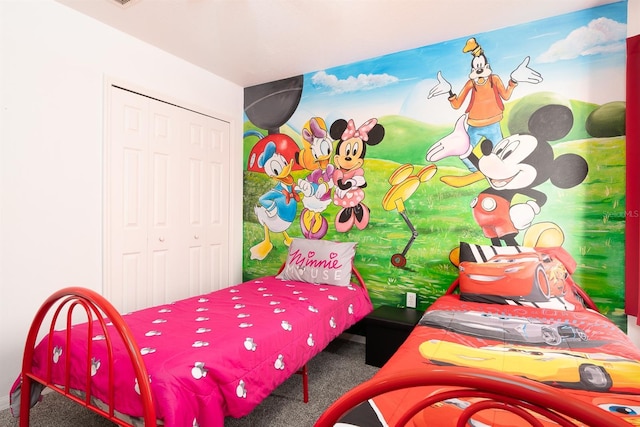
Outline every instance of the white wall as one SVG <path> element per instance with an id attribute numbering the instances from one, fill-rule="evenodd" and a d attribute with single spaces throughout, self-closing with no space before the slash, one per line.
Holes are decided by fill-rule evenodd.
<path id="1" fill-rule="evenodd" d="M 55 290 L 72 285 L 84 286 L 102 292 L 103 203 L 102 193 L 104 81 L 113 77 L 171 101 L 201 109 L 232 121 L 232 169 L 233 194 L 242 194 L 242 132 L 243 88 L 102 24 L 52 0 L 1 0 L 0 5 L 0 178 L 0 379 L 0 410 L 8 407 L 8 392 L 19 371 L 23 345 L 32 316 L 47 296 Z M 232 270 L 234 283 L 241 279 L 241 221 L 233 225 Z M 233 203 L 231 217 L 240 220 L 242 205 L 240 196 Z"/>

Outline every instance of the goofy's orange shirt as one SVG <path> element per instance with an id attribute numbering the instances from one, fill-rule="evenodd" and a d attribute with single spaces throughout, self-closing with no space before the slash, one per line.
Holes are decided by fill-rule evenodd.
<path id="1" fill-rule="evenodd" d="M 465 100 L 470 91 L 471 93 L 471 99 L 467 110 L 468 114 L 468 125 L 478 127 L 490 125 L 499 122 L 503 117 L 503 111 L 504 107 L 502 101 L 510 99 L 512 93 L 517 84 L 510 79 L 506 89 L 498 75 L 492 75 L 482 85 L 474 83 L 474 80 L 468 80 L 462 89 L 459 95 L 454 95 L 448 98 L 451 104 L 454 109 L 459 109 Z"/>

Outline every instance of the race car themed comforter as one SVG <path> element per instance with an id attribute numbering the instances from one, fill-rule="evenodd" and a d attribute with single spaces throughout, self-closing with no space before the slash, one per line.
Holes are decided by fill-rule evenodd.
<path id="1" fill-rule="evenodd" d="M 225 416 L 241 417 L 247 414 L 278 386 L 299 369 L 344 330 L 368 314 L 373 309 L 366 290 L 358 285 L 338 286 L 317 284 L 265 277 L 211 293 L 130 313 L 123 316 L 141 350 L 149 376 L 158 418 L 168 427 L 198 426 L 203 427 L 223 427 Z M 120 343 L 115 342 L 115 357 L 116 410 L 130 416 L 143 416 L 134 375 L 126 352 Z M 92 341 L 92 391 L 97 399 L 105 400 L 109 373 L 105 346 L 101 344 L 102 336 L 93 336 Z M 39 360 L 50 358 L 62 365 L 66 348 L 63 332 L 54 332 L 54 354 L 47 354 L 46 338 L 38 345 L 35 355 L 35 373 L 43 375 L 38 369 Z M 87 323 L 73 326 L 74 341 L 69 345 L 83 347 L 73 349 L 74 354 L 87 354 Z M 85 357 L 78 357 L 77 368 L 72 368 L 70 387 L 85 389 Z M 62 367 L 58 370 L 55 363 L 52 374 L 54 383 L 65 384 Z M 13 391 L 12 402 L 18 402 L 19 382 Z"/>
<path id="2" fill-rule="evenodd" d="M 640 425 L 640 352 L 620 329 L 603 315 L 589 310 L 579 311 L 564 311 L 531 307 L 490 304 L 460 301 L 459 295 L 446 295 L 439 298 L 424 315 L 409 337 L 375 376 L 393 376 L 395 372 L 404 372 L 408 369 L 428 370 L 435 365 L 461 366 L 502 372 L 539 381 L 556 387 L 585 401 L 585 410 L 594 405 L 624 417 L 633 425 Z M 406 410 L 429 393 L 429 387 L 419 390 L 411 389 L 392 392 L 372 399 L 367 410 L 357 411 L 359 418 L 344 420 L 354 425 L 371 427 L 393 425 Z M 425 410 L 413 420 L 415 426 L 443 427 L 455 426 L 454 412 L 463 410 L 469 404 L 462 399 L 454 399 Z M 485 426 L 507 427 L 514 425 L 509 420 L 493 418 L 490 412 L 484 411 L 475 416 L 476 427 Z"/>
<path id="3" fill-rule="evenodd" d="M 512 247 L 507 250 L 463 244 L 461 254 L 475 252 L 475 257 L 460 262 L 459 294 L 451 289 L 430 306 L 406 341 L 377 374 L 377 378 L 405 373 L 409 370 L 424 371 L 436 366 L 456 366 L 501 372 L 541 382 L 558 388 L 560 397 L 570 394 L 585 402 L 585 411 L 598 407 L 622 417 L 632 425 L 640 426 L 640 350 L 636 348 L 625 333 L 606 317 L 584 304 L 585 296 L 570 278 L 576 263 L 560 248 L 539 250 Z M 349 425 L 373 427 L 393 425 L 413 405 L 434 391 L 435 386 L 395 391 L 373 398 L 341 419 Z M 421 411 L 412 421 L 414 426 L 445 427 L 454 426 L 460 412 L 470 405 L 472 398 L 448 400 Z M 505 411 L 485 410 L 473 415 L 473 427 L 518 425 Z M 547 420 L 542 420 L 544 425 L 556 425 Z"/>

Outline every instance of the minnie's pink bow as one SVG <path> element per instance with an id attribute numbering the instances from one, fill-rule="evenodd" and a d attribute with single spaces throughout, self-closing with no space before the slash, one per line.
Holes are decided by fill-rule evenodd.
<path id="1" fill-rule="evenodd" d="M 368 141 L 368 133 L 377 123 L 377 119 L 373 118 L 367 121 L 356 130 L 353 118 L 348 121 L 347 127 L 343 133 L 341 138 L 343 141 L 355 137 L 359 137 L 364 141 Z"/>

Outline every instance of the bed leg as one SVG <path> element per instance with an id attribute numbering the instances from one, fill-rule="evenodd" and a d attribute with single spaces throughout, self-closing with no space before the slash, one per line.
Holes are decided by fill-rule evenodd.
<path id="1" fill-rule="evenodd" d="M 31 387 L 32 381 L 27 375 L 23 375 L 21 387 L 20 403 L 19 418 L 19 427 L 29 427 L 30 421 L 30 411 Z"/>
<path id="2" fill-rule="evenodd" d="M 302 368 L 300 372 L 302 376 L 303 386 L 303 399 L 304 403 L 308 403 L 309 399 L 308 382 L 308 371 L 307 364 L 305 364 Z"/>

